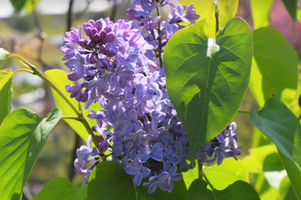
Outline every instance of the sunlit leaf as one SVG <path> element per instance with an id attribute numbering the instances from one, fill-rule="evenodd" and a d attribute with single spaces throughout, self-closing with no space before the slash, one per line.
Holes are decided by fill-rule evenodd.
<path id="1" fill-rule="evenodd" d="M 189 188 L 192 182 L 199 177 L 199 172 L 198 165 L 197 165 L 192 169 L 191 169 L 186 172 L 182 172 L 183 176 L 183 179 L 187 188 Z"/>
<path id="2" fill-rule="evenodd" d="M 6 116 L 10 113 L 12 104 L 12 85 L 13 79 L 12 81 L 13 74 L 10 68 L 7 68 L 3 70 L 0 70 L 0 111 L 0 125 Z"/>
<path id="3" fill-rule="evenodd" d="M 205 167 L 204 170 L 205 173 L 210 182 L 216 189 L 221 190 L 225 189 L 227 187 L 231 184 L 239 180 L 241 180 L 247 182 L 249 181 L 249 173 L 247 169 L 244 165 L 240 160 L 234 160 L 233 158 L 229 158 L 224 160 L 221 165 L 218 166 L 217 164 L 214 165 L 209 167 Z"/>
<path id="4" fill-rule="evenodd" d="M 186 187 L 183 180 L 178 181 L 174 183 L 174 188 L 171 193 L 158 189 L 152 194 L 147 194 L 147 188 L 143 188 L 142 186 L 135 186 L 133 182 L 133 177 L 127 174 L 121 166 L 114 162 L 108 161 L 106 162 L 102 162 L 97 165 L 88 184 L 87 199 L 92 200 L 97 200 L 101 197 L 103 199 L 120 199 L 155 200 L 167 200 L 184 199 L 186 194 Z"/>
<path id="5" fill-rule="evenodd" d="M 72 185 L 68 179 L 69 178 L 63 177 L 59 177 L 61 178 L 55 178 L 51 180 L 45 185 L 41 191 L 34 199 L 35 200 L 51 200 L 55 199 L 62 200 L 85 200 L 87 195 L 87 185 L 85 185 L 81 187 L 76 187 Z"/>
<path id="6" fill-rule="evenodd" d="M 33 11 L 33 9 L 42 1 L 40 0 L 27 0 L 24 6 L 24 10 L 28 13 Z"/>
<path id="7" fill-rule="evenodd" d="M 228 20 L 235 17 L 237 11 L 239 0 L 218 0 L 218 7 L 219 25 L 219 29 L 221 29 L 224 27 Z"/>
<path id="8" fill-rule="evenodd" d="M 279 31 L 271 27 L 264 27 L 254 31 L 254 55 L 252 64 L 252 68 L 250 84 L 250 88 L 260 107 L 263 107 L 265 101 L 273 96 L 278 96 L 288 107 L 294 98 L 297 88 L 298 74 L 298 57 L 296 51 Z"/>
<path id="9" fill-rule="evenodd" d="M 270 20 L 270 10 L 274 0 L 251 0 L 250 3 L 252 14 L 254 26 L 254 30 L 264 26 L 266 26 L 269 24 Z"/>
<path id="10" fill-rule="evenodd" d="M 301 191 L 299 188 L 301 184 L 301 129 L 299 121 L 296 117 L 278 98 L 274 97 L 269 99 L 265 104 L 264 108 L 260 111 L 256 112 L 254 108 L 251 109 L 250 119 L 253 125 L 255 126 L 268 136 L 275 144 L 279 152 L 280 157 L 290 179 L 293 187 L 295 191 L 298 198 L 301 198 Z"/>
<path id="11" fill-rule="evenodd" d="M 292 187 L 289 179 L 287 175 L 281 182 L 280 187 L 279 194 L 280 192 L 280 200 L 298 200 Z"/>
<path id="12" fill-rule="evenodd" d="M 252 186 L 249 184 L 243 181 L 237 181 L 234 183 L 228 186 L 226 189 L 222 190 L 216 190 L 216 189 L 211 191 L 207 189 L 207 184 L 204 180 L 198 179 L 196 179 L 192 184 L 188 191 L 186 196 L 186 200 L 242 200 L 240 199 L 249 200 L 260 200 L 259 196 Z"/>
<path id="13" fill-rule="evenodd" d="M 46 76 L 68 97 L 70 96 L 70 93 L 66 92 L 65 86 L 69 84 L 73 84 L 73 82 L 68 80 L 67 75 L 67 73 L 61 70 L 54 69 L 56 70 L 49 70 L 45 72 Z M 52 89 L 53 94 L 56 105 L 56 106 L 62 110 L 62 115 L 65 116 L 77 117 L 77 115 L 65 101 L 57 92 Z M 86 141 L 89 134 L 84 126 L 81 122 L 75 120 L 69 119 L 65 119 L 66 123 L 68 123 L 73 130 L 76 131 L 79 136 L 85 141 Z M 95 125 L 96 125 L 96 120 L 92 120 L 87 117 L 90 111 L 85 109 L 84 110 L 83 103 L 82 102 L 82 107 L 84 116 L 85 118 L 88 122 L 91 127 Z M 100 105 L 96 103 L 97 104 L 92 104 L 90 108 L 95 110 L 96 111 L 101 110 L 101 106 Z M 69 99 L 73 104 L 77 109 L 79 106 L 79 102 L 74 99 L 76 98 L 69 98 Z"/>
<path id="14" fill-rule="evenodd" d="M 243 164 L 245 165 L 249 172 L 254 173 L 262 173 L 263 171 L 264 160 L 265 160 L 267 156 L 273 153 L 277 153 L 277 148 L 274 146 L 276 145 L 264 145 L 266 146 L 262 146 L 255 148 L 253 148 L 249 149 L 249 155 L 244 157 L 242 160 Z"/>
<path id="15" fill-rule="evenodd" d="M 193 2 L 196 10 L 196 14 L 200 15 L 200 18 L 197 20 L 199 21 L 204 18 L 205 18 L 207 24 L 209 28 L 209 36 L 210 38 L 214 38 L 216 33 L 216 28 L 215 9 L 215 5 L 213 1 L 214 0 L 199 0 L 195 1 L 189 0 L 181 0 L 181 2 L 179 3 L 183 4 L 187 6 L 191 3 Z"/>
<path id="16" fill-rule="evenodd" d="M 212 138 L 221 132 L 231 120 L 237 111 L 243 99 L 246 92 L 250 76 L 252 52 L 252 33 L 246 22 L 239 18 L 234 18 L 229 21 L 224 28 L 220 31 L 215 39 L 208 39 L 208 27 L 204 19 L 195 24 L 181 30 L 174 34 L 167 44 L 164 53 L 164 64 L 166 73 L 167 89 L 174 106 L 189 138 L 189 149 L 191 158 L 194 158 L 200 147 Z"/>
<path id="17" fill-rule="evenodd" d="M 61 111 L 55 107 L 46 118 L 41 118 L 31 111 L 26 109 L 16 109 L 7 116 L 0 128 L 0 147 L 1 151 L 0 158 L 0 181 L 1 179 L 0 189 L 1 199 L 18 200 L 20 199 L 24 185 L 47 139 L 50 132 L 59 120 L 61 116 Z"/>

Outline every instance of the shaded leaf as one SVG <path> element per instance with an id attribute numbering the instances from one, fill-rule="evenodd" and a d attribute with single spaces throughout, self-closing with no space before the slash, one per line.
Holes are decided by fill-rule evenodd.
<path id="1" fill-rule="evenodd" d="M 268 100 L 265 104 L 264 108 L 260 111 L 256 112 L 254 108 L 251 109 L 250 119 L 253 125 L 260 129 L 264 133 L 273 141 L 277 148 L 283 164 L 291 181 L 293 187 L 295 191 L 298 198 L 301 198 L 301 190 L 297 188 L 299 188 L 301 184 L 301 129 L 299 121 L 293 113 L 277 98 L 273 97 Z"/>
<path id="2" fill-rule="evenodd" d="M 250 88 L 260 107 L 263 107 L 265 101 L 269 99 L 270 97 L 275 96 L 279 97 L 288 107 L 294 98 L 297 89 L 298 75 L 298 57 L 296 51 L 279 31 L 271 27 L 265 27 L 254 31 L 254 54 L 251 73 Z"/>
<path id="3" fill-rule="evenodd" d="M 216 164 L 212 166 L 204 168 L 204 172 L 205 172 L 208 179 L 213 186 L 218 190 L 222 190 L 229 186 L 231 184 L 239 180 L 241 180 L 247 182 L 249 181 L 249 173 L 247 169 L 244 165 L 240 160 L 235 160 L 231 158 L 227 159 L 226 158 L 220 166 Z"/>
<path id="4" fill-rule="evenodd" d="M 61 111 L 55 107 L 46 118 L 41 118 L 31 111 L 27 109 L 20 109 L 15 110 L 8 115 L 3 122 L 0 128 L 0 147 L 1 151 L 0 158 L 0 181 L 1 179 L 0 189 L 1 199 L 19 200 L 21 196 L 24 185 L 47 139 L 50 132 L 59 120 L 61 116 Z"/>
<path id="5" fill-rule="evenodd" d="M 13 6 L 16 13 L 18 13 L 22 10 L 25 5 L 27 1 L 28 0 L 10 0 L 10 1 Z"/>
<path id="6" fill-rule="evenodd" d="M 259 0 L 251 0 L 250 3 L 253 20 L 254 26 L 254 30 L 264 26 L 268 26 L 268 25 L 270 21 L 270 10 L 274 0 L 263 0 L 265 1 Z"/>
<path id="7" fill-rule="evenodd" d="M 211 191 L 207 189 L 207 184 L 204 180 L 198 179 L 196 179 L 192 184 L 188 191 L 186 196 L 186 200 L 242 200 L 240 199 L 249 200 L 260 200 L 259 196 L 252 186 L 249 184 L 243 181 L 237 181 L 234 183 L 230 185 L 225 189 L 220 191 L 221 190 L 215 190 Z"/>
<path id="8" fill-rule="evenodd" d="M 282 0 L 282 1 L 284 4 L 286 8 L 286 9 L 290 15 L 293 20 L 295 21 L 297 16 L 297 4 L 298 0 Z"/>
<path id="9" fill-rule="evenodd" d="M 252 33 L 246 22 L 238 18 L 234 18 L 229 21 L 224 28 L 220 31 L 215 39 L 208 39 L 208 27 L 204 19 L 191 26 L 185 28 L 174 34 L 167 44 L 164 53 L 164 63 L 166 74 L 167 88 L 169 95 L 188 136 L 189 140 L 189 145 L 190 157 L 194 158 L 200 147 L 223 130 L 231 120 L 237 111 L 243 99 L 246 92 L 250 75 L 252 52 Z"/>
<path id="10" fill-rule="evenodd" d="M 69 178 L 63 177 L 59 177 L 61 178 L 55 178 L 51 180 L 47 183 L 46 184 L 41 191 L 34 199 L 35 200 L 51 200 L 55 199 L 64 200 L 85 200 L 87 195 L 87 185 L 85 185 L 81 187 L 76 187 L 72 185 L 68 179 Z"/>
<path id="11" fill-rule="evenodd" d="M 127 199 L 146 200 L 165 200 L 184 199 L 186 194 L 186 188 L 183 180 L 178 181 L 174 183 L 174 188 L 171 193 L 163 191 L 158 188 L 155 193 L 151 194 L 147 194 L 147 189 L 140 186 L 135 186 L 133 182 L 133 177 L 127 174 L 122 167 L 121 167 L 116 163 L 112 161 L 106 161 L 98 164 L 91 175 L 90 180 L 88 184 L 88 188 L 87 199 L 92 200 L 101 198 L 106 199 L 118 199 L 123 200 Z"/>
<path id="12" fill-rule="evenodd" d="M 12 73 L 10 68 L 7 68 L 3 70 L 0 70 L 0 111 L 0 125 L 6 116 L 10 113 L 12 105 L 12 85 L 13 79 L 12 79 L 14 74 Z"/>

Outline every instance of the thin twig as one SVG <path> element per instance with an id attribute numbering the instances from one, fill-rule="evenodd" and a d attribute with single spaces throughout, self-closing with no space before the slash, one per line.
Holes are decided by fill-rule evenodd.
<path id="1" fill-rule="evenodd" d="M 65 31 L 70 31 L 72 24 L 72 14 L 73 0 L 70 0 L 69 3 L 69 5 L 67 15 L 67 25 L 66 29 L 68 29 Z"/>

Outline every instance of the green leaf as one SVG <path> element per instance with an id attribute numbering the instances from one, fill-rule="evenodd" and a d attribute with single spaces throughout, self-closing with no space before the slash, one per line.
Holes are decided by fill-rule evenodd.
<path id="1" fill-rule="evenodd" d="M 31 1 L 27 0 L 24 6 L 24 10 L 28 13 L 33 11 L 33 9 L 42 1 L 40 0 L 29 0 Z"/>
<path id="2" fill-rule="evenodd" d="M 198 166 L 200 165 L 196 165 L 193 169 L 191 169 L 186 172 L 182 172 L 183 176 L 183 179 L 187 188 L 189 188 L 192 182 L 199 177 L 199 173 Z"/>
<path id="3" fill-rule="evenodd" d="M 10 53 L 4 49 L 2 48 L 0 48 L 0 69 L 1 67 L 5 61 L 10 55 Z"/>
<path id="4" fill-rule="evenodd" d="M 46 118 L 41 118 L 31 111 L 27 109 L 20 109 L 15 110 L 8 115 L 3 122 L 0 128 L 0 147 L 1 151 L 0 158 L 0 181 L 1 179 L 0 189 L 1 199 L 19 200 L 21 196 L 24 185 L 47 139 L 50 132 L 59 120 L 61 116 L 61 111 L 55 107 Z"/>
<path id="5" fill-rule="evenodd" d="M 192 184 L 188 191 L 186 196 L 186 200 L 242 200 L 240 199 L 249 200 L 260 200 L 259 196 L 252 186 L 249 184 L 243 181 L 237 181 L 234 183 L 230 185 L 224 190 L 215 190 L 211 191 L 207 189 L 207 184 L 204 180 L 198 179 L 196 179 Z"/>
<path id="6" fill-rule="evenodd" d="M 300 23 L 301 21 L 301 8 L 298 8 L 297 11 L 297 18 L 299 21 Z"/>
<path id="7" fill-rule="evenodd" d="M 229 20 L 235 17 L 237 11 L 239 0 L 218 0 L 218 7 L 219 25 L 219 30 L 223 28 L 228 21 Z"/>
<path id="8" fill-rule="evenodd" d="M 74 85 L 72 81 L 68 80 L 67 75 L 67 73 L 61 70 L 53 69 L 54 70 L 49 70 L 45 72 L 45 75 L 63 92 L 65 96 L 69 97 L 70 93 L 66 92 L 65 86 L 69 84 L 70 84 Z M 77 115 L 65 101 L 57 92 L 52 89 L 53 95 L 55 102 L 56 106 L 62 110 L 62 115 L 65 116 L 77 117 Z M 75 120 L 69 119 L 65 119 L 66 123 L 85 141 L 86 141 L 89 135 L 89 134 L 84 126 L 81 122 Z M 83 103 L 81 103 L 82 108 L 83 108 L 83 113 L 84 117 L 88 122 L 91 127 L 97 124 L 96 120 L 92 120 L 87 117 L 90 111 L 89 111 L 91 109 L 98 111 L 102 109 L 100 105 L 96 103 L 97 104 L 92 104 L 89 110 L 88 110 L 84 109 L 83 107 Z M 69 99 L 73 104 L 77 109 L 79 106 L 79 102 L 74 99 L 76 98 L 69 98 Z"/>
<path id="9" fill-rule="evenodd" d="M 51 200 L 55 199 L 62 200 L 85 200 L 87 195 L 87 185 L 80 187 L 79 188 L 72 185 L 68 179 L 69 178 L 63 177 L 59 177 L 61 178 L 55 178 L 51 180 L 45 185 L 41 191 L 34 199 L 35 200 Z"/>
<path id="10" fill-rule="evenodd" d="M 12 73 L 10 68 L 7 68 L 3 70 L 0 70 L 0 111 L 0 125 L 6 116 L 10 113 L 12 104 L 12 91 L 13 73 Z"/>
<path id="11" fill-rule="evenodd" d="M 244 165 L 240 160 L 235 160 L 231 158 L 227 159 L 226 158 L 220 166 L 216 164 L 210 167 L 205 167 L 204 170 L 208 179 L 210 182 L 216 189 L 221 190 L 225 189 L 227 187 L 231 184 L 239 180 L 241 180 L 247 182 L 249 181 L 249 173 L 247 169 Z"/>
<path id="12" fill-rule="evenodd" d="M 210 38 L 214 38 L 216 34 L 216 28 L 215 9 L 215 5 L 213 1 L 214 0 L 199 0 L 194 2 L 193 1 L 196 12 L 196 14 L 200 15 L 200 18 L 196 21 L 199 21 L 204 18 L 205 18 L 206 21 L 208 26 L 209 26 L 209 36 Z M 183 4 L 187 6 L 193 2 L 190 0 L 181 0 L 181 2 L 179 3 Z M 186 25 L 188 25 L 187 23 Z"/>
<path id="13" fill-rule="evenodd" d="M 266 102 L 264 108 L 257 113 L 253 107 L 250 114 L 250 119 L 253 125 L 255 126 L 268 136 L 275 144 L 278 150 L 284 166 L 291 181 L 293 187 L 296 193 L 297 197 L 301 199 L 301 191 L 299 188 L 301 184 L 301 143 L 301 129 L 299 121 L 293 113 L 277 98 L 273 97 Z"/>
<path id="14" fill-rule="evenodd" d="M 270 15 L 269 15 L 271 7 L 274 1 L 275 0 L 263 0 L 265 1 L 259 0 L 251 0 L 250 3 L 253 20 L 254 26 L 254 30 L 264 26 L 266 26 L 269 24 L 270 20 Z"/>
<path id="15" fill-rule="evenodd" d="M 294 21 L 296 20 L 297 12 L 297 6 L 298 0 L 282 0 L 282 1 L 284 4 L 286 8 L 286 9 L 290 15 L 291 17 Z"/>
<path id="16" fill-rule="evenodd" d="M 292 187 L 289 179 L 287 175 L 281 182 L 280 187 L 280 191 L 279 189 L 280 195 L 280 199 L 283 200 L 298 200 L 298 198 L 296 196 Z"/>
<path id="17" fill-rule="evenodd" d="M 164 63 L 166 74 L 168 92 L 174 106 L 189 138 L 189 145 L 190 157 L 194 158 L 200 147 L 222 131 L 231 120 L 237 111 L 243 99 L 247 89 L 250 76 L 252 52 L 252 33 L 246 22 L 239 18 L 235 18 L 230 20 L 218 34 L 216 39 L 208 39 L 208 28 L 204 19 L 193 25 L 185 28 L 174 34 L 167 44 L 164 53 Z"/>
<path id="18" fill-rule="evenodd" d="M 279 31 L 271 27 L 264 27 L 254 31 L 254 54 L 251 75 L 250 88 L 260 107 L 263 107 L 265 101 L 269 99 L 270 97 L 275 96 L 279 97 L 288 107 L 294 98 L 297 89 L 298 75 L 298 57 L 296 51 Z"/>
<path id="19" fill-rule="evenodd" d="M 18 13 L 22 10 L 25 5 L 27 0 L 10 0 L 10 1 L 13 6 L 16 13 Z"/>
<path id="20" fill-rule="evenodd" d="M 242 159 L 243 164 L 245 165 L 249 172 L 258 174 L 263 172 L 264 164 L 264 162 L 267 156 L 277 152 L 277 147 L 276 149 L 275 145 L 266 145 L 264 146 L 263 146 L 255 148 L 251 148 L 249 151 L 250 154 Z"/>
<path id="21" fill-rule="evenodd" d="M 125 199 L 132 200 L 130 199 L 143 200 L 165 200 L 184 199 L 186 194 L 186 187 L 183 180 L 178 181 L 174 183 L 174 188 L 171 193 L 158 189 L 152 194 L 147 194 L 147 188 L 143 188 L 142 186 L 135 186 L 133 182 L 133 176 L 128 175 L 117 163 L 110 161 L 99 163 L 94 170 L 91 176 L 88 184 L 87 199 L 92 200 L 98 200 L 100 196 L 103 199 Z"/>

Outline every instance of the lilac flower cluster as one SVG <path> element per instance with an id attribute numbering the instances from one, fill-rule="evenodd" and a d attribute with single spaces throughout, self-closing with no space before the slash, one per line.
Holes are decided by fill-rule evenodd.
<path id="1" fill-rule="evenodd" d="M 77 100 L 85 103 L 86 110 L 93 103 L 98 103 L 104 108 L 99 111 L 92 110 L 88 117 L 96 120 L 98 125 L 91 129 L 99 134 L 99 148 L 92 147 L 92 140 L 90 135 L 86 146 L 80 147 L 77 151 L 78 158 L 74 161 L 76 171 L 83 175 L 85 184 L 94 167 L 102 160 L 108 159 L 116 162 L 125 169 L 126 173 L 134 175 L 134 185 L 140 185 L 144 177 L 149 179 L 142 185 L 148 188 L 148 193 L 153 193 L 158 187 L 164 191 L 173 191 L 173 182 L 182 179 L 182 173 L 177 173 L 178 167 L 183 173 L 194 167 L 186 163 L 189 159 L 188 139 L 184 129 L 170 100 L 166 89 L 165 72 L 162 63 L 162 53 L 169 38 L 180 28 L 179 22 L 193 22 L 198 18 L 192 4 L 186 7 L 171 0 L 134 0 L 134 9 L 127 9 L 127 15 L 131 22 L 119 20 L 115 23 L 111 22 L 108 18 L 95 21 L 91 20 L 83 25 L 83 31 L 87 37 L 81 37 L 82 28 L 74 29 L 66 33 L 65 45 L 60 49 L 66 54 L 63 58 L 66 66 L 73 70 L 67 75 L 69 79 L 75 82 L 81 79 L 81 84 L 75 85 L 67 85 L 66 90 Z M 224 157 L 234 157 L 240 154 L 236 136 L 236 125 L 232 122 L 231 127 L 227 127 L 223 132 L 207 143 L 201 148 L 196 158 L 201 163 L 217 160 L 220 165 Z M 171 10 L 167 19 L 160 23 L 161 16 L 152 17 L 151 13 L 162 6 L 169 6 Z M 89 167 L 85 168 L 86 163 L 93 163 Z M 111 151 L 110 156 L 104 154 L 108 151 Z"/>

